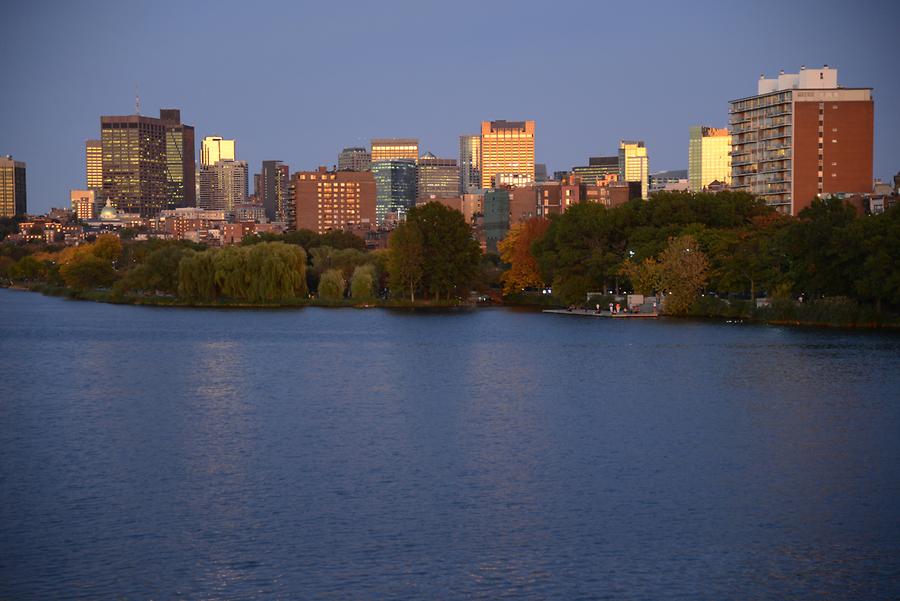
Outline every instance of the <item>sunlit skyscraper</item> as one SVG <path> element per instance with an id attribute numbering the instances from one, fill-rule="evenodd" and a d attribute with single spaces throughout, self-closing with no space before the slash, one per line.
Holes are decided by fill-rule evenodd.
<path id="1" fill-rule="evenodd" d="M 459 171 L 460 175 L 459 190 L 460 194 L 468 193 L 481 188 L 481 135 L 462 135 L 459 139 Z"/>
<path id="2" fill-rule="evenodd" d="M 86 188 L 101 191 L 103 186 L 102 147 L 102 140 L 86 140 L 85 145 L 86 186 Z"/>
<path id="3" fill-rule="evenodd" d="M 511 176 L 515 179 L 534 181 L 535 135 L 535 124 L 534 120 L 524 121 L 512 121 L 499 120 L 495 121 L 483 121 L 481 125 L 481 187 L 490 188 L 496 184 L 496 176 L 500 174 Z"/>
<path id="4" fill-rule="evenodd" d="M 220 160 L 236 160 L 235 149 L 235 140 L 230 140 L 217 136 L 207 136 L 202 139 L 200 156 L 201 160 L 201 167 L 206 166 L 211 166 Z"/>
<path id="5" fill-rule="evenodd" d="M 704 126 L 691 126 L 690 131 L 688 170 L 689 189 L 694 192 L 700 192 L 711 183 L 715 181 L 728 185 L 731 181 L 731 161 L 730 156 L 731 138 L 726 128 L 716 128 Z"/>
<path id="6" fill-rule="evenodd" d="M 418 140 L 410 138 L 380 138 L 371 140 L 371 160 L 373 163 L 379 161 L 398 159 L 402 159 L 418 161 Z"/>
<path id="7" fill-rule="evenodd" d="M 640 141 L 621 140 L 619 147 L 618 159 L 619 163 L 619 175 L 622 181 L 631 182 L 641 182 L 641 198 L 645 200 L 649 199 L 649 160 L 645 143 Z"/>

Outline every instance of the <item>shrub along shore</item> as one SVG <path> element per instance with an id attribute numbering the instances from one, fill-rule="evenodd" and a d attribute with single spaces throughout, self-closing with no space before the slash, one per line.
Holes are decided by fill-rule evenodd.
<path id="1" fill-rule="evenodd" d="M 0 284 L 83 300 L 140 305 L 219 308 L 332 307 L 458 308 L 476 306 L 475 298 L 495 304 L 549 308 L 584 304 L 589 292 L 664 294 L 667 315 L 775 323 L 863 327 L 898 327 L 900 306 L 900 208 L 894 207 L 881 215 L 860 217 L 836 198 L 817 202 L 797 218 L 781 216 L 746 194 L 661 193 L 646 201 L 634 201 L 611 210 L 596 204 L 573 205 L 563 214 L 516 223 L 499 246 L 500 255 L 482 255 L 462 215 L 434 202 L 411 210 L 406 222 L 393 231 L 387 250 L 366 252 L 363 239 L 337 231 L 321 235 L 307 231 L 248 238 L 241 245 L 214 249 L 181 241 L 123 241 L 114 235 L 103 235 L 78 247 L 0 244 Z M 756 307 L 756 297 L 766 296 L 766 306 Z M 553 293 L 527 292 L 551 288 Z"/>

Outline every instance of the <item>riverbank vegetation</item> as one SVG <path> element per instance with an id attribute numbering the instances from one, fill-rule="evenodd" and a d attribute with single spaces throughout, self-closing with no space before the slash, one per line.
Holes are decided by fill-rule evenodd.
<path id="1" fill-rule="evenodd" d="M 664 310 L 671 315 L 843 325 L 896 325 L 900 303 L 900 208 L 894 207 L 880 215 L 860 216 L 837 198 L 817 201 L 797 218 L 782 216 L 747 194 L 726 192 L 717 194 L 659 193 L 647 201 L 636 200 L 611 210 L 597 204 L 578 204 L 548 219 L 536 218 L 514 225 L 499 246 L 500 254 L 482 256 L 463 215 L 435 202 L 411 210 L 405 223 L 394 230 L 386 250 L 366 251 L 364 241 L 351 233 L 302 231 L 246 238 L 239 246 L 212 248 L 180 241 L 124 241 L 108 234 L 76 247 L 0 244 L 0 281 L 45 292 L 113 302 L 190 306 L 298 306 L 307 305 L 451 306 L 468 304 L 473 289 L 482 298 L 502 296 L 507 304 L 562 305 L 585 303 L 588 293 L 610 294 L 632 292 L 665 296 Z"/>

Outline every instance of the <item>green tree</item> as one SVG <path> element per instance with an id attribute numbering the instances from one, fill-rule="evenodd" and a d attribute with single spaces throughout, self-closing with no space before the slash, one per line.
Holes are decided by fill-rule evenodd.
<path id="1" fill-rule="evenodd" d="M 443 296 L 448 298 L 453 294 L 470 285 L 478 274 L 481 255 L 478 243 L 473 239 L 471 229 L 460 212 L 434 201 L 409 210 L 406 224 L 422 233 L 422 283 L 425 289 L 438 300 Z"/>
<path id="2" fill-rule="evenodd" d="M 218 290 L 216 284 L 215 251 L 209 250 L 200 252 L 189 251 L 180 261 L 178 272 L 178 296 L 185 300 L 193 302 L 201 301 L 202 302 L 214 300 L 218 295 Z"/>
<path id="3" fill-rule="evenodd" d="M 319 283 L 318 291 L 320 299 L 329 300 L 339 300 L 343 299 L 346 286 L 346 281 L 342 272 L 337 269 L 329 269 L 322 274 Z"/>
<path id="4" fill-rule="evenodd" d="M 408 292 L 411 302 L 415 302 L 415 294 L 421 284 L 424 274 L 424 240 L 421 231 L 415 224 L 408 222 L 400 225 L 392 232 L 388 241 L 388 247 L 387 270 L 389 274 L 391 290 L 395 292 L 401 291 Z"/>
<path id="5" fill-rule="evenodd" d="M 86 290 L 110 286 L 116 281 L 116 273 L 109 261 L 91 254 L 82 254 L 74 260 L 60 267 L 60 274 L 67 287 L 77 290 Z"/>
<path id="6" fill-rule="evenodd" d="M 356 267 L 353 272 L 351 280 L 350 288 L 351 298 L 358 300 L 365 300 L 370 299 L 374 296 L 375 274 L 375 267 L 372 265 L 362 265 Z"/>
<path id="7" fill-rule="evenodd" d="M 660 272 L 660 288 L 668 293 L 665 302 L 665 309 L 667 313 L 675 315 L 685 314 L 698 297 L 707 280 L 709 264 L 707 257 L 700 249 L 699 245 L 693 236 L 687 235 L 671 239 L 667 247 L 660 256 L 659 266 Z"/>

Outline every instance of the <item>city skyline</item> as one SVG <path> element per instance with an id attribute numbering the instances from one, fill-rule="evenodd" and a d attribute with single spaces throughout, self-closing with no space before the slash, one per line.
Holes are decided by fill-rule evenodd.
<path id="1" fill-rule="evenodd" d="M 160 107 L 179 107 L 183 122 L 193 124 L 198 139 L 212 134 L 239 141 L 242 157 L 255 172 L 263 160 L 278 158 L 298 171 L 334 164 L 342 147 L 367 147 L 374 137 L 414 137 L 437 157 L 458 157 L 459 135 L 474 133 L 481 120 L 530 119 L 536 120 L 536 162 L 547 164 L 549 173 L 587 164 L 588 157 L 615 154 L 620 139 L 645 140 L 653 172 L 687 167 L 690 126 L 728 127 L 728 101 L 754 94 L 753 83 L 763 72 L 769 77 L 806 65 L 839 67 L 843 86 L 874 88 L 875 110 L 874 176 L 884 180 L 895 174 L 900 162 L 890 144 L 900 133 L 900 82 L 891 77 L 890 59 L 874 57 L 869 44 L 833 44 L 832 40 L 854 35 L 864 40 L 884 39 L 897 9 L 881 2 L 868 12 L 829 3 L 814 31 L 797 28 L 804 7 L 779 7 L 780 18 L 770 23 L 770 43 L 763 49 L 751 32 L 735 35 L 730 24 L 762 8 L 707 5 L 681 10 L 656 3 L 647 21 L 645 9 L 616 8 L 617 20 L 642 19 L 640 34 L 597 28 L 597 19 L 611 15 L 605 7 L 569 2 L 554 9 L 583 17 L 548 31 L 537 9 L 505 2 L 478 8 L 478 19 L 466 20 L 463 14 L 477 5 L 460 3 L 447 14 L 434 7 L 404 4 L 384 13 L 361 3 L 340 21 L 335 8 L 274 5 L 286 17 L 246 33 L 242 28 L 253 8 L 235 4 L 218 16 L 201 5 L 184 7 L 180 20 L 170 20 L 155 6 L 64 6 L 53 12 L 41 4 L 17 7 L 4 22 L 0 50 L 30 76 L 17 86 L 0 118 L 0 152 L 28 165 L 29 212 L 42 212 L 67 203 L 69 190 L 84 187 L 84 142 L 97 137 L 97 116 L 133 114 L 136 90 L 146 117 Z M 367 93 L 305 95 L 290 81 L 279 95 L 261 95 L 233 86 L 235 67 L 251 82 L 255 74 L 275 73 L 282 61 L 260 67 L 264 55 L 316 65 L 327 60 L 330 68 L 314 70 L 327 85 L 351 78 Z M 399 93 L 357 56 L 375 38 L 390 48 L 416 46 L 430 49 L 411 59 L 410 78 L 420 82 L 413 93 Z M 191 36 L 200 23 L 244 40 L 232 61 L 198 70 L 189 59 L 196 54 Z M 520 32 L 545 33 L 548 43 L 531 45 L 519 34 L 506 40 L 518 54 L 515 61 L 505 58 L 492 23 L 501 16 Z M 578 72 L 582 92 L 561 94 L 544 84 L 549 78 L 564 79 Z M 481 60 L 489 73 L 457 78 L 459 85 L 436 87 L 437 81 L 462 74 L 465 62 Z M 128 18 L 141 23 L 126 40 L 98 35 Z M 154 56 L 131 51 L 148 45 L 152 31 L 167 31 L 167 41 Z M 600 58 L 611 53 L 621 62 L 613 86 Z M 40 27 L 48 41 L 39 51 L 26 42 Z M 622 45 L 638 34 L 643 47 L 639 53 L 621 51 Z M 327 42 L 340 28 L 347 33 L 340 52 Z M 438 49 L 462 53 L 452 59 L 433 59 Z M 698 11 L 706 17 L 701 28 L 691 16 Z M 431 66 L 427 72 L 415 67 L 419 60 Z M 461 44 L 460 30 L 475 41 Z M 436 13 L 445 20 L 439 28 L 433 24 Z"/>

